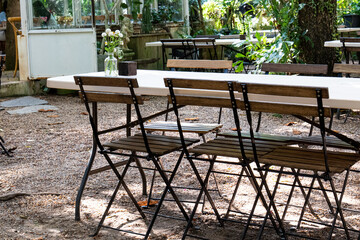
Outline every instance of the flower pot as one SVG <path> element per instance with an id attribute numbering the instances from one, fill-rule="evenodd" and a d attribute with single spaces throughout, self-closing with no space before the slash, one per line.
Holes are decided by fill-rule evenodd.
<path id="1" fill-rule="evenodd" d="M 348 14 L 343 16 L 344 20 L 344 23 L 346 27 L 360 27 L 360 15 L 350 14 Z"/>

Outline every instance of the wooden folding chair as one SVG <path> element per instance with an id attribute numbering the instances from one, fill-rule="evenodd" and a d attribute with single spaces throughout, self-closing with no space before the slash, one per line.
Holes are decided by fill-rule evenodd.
<path id="1" fill-rule="evenodd" d="M 167 67 L 173 71 L 181 69 L 187 69 L 199 71 L 201 70 L 205 71 L 210 70 L 219 70 L 225 73 L 232 69 L 232 61 L 226 60 L 201 60 L 179 59 L 169 59 L 167 63 Z M 182 127 L 182 131 L 188 133 L 196 133 L 201 137 L 204 142 L 206 142 L 205 135 L 209 133 L 218 133 L 222 126 L 221 121 L 222 110 L 220 107 L 219 114 L 217 124 L 207 123 L 183 123 Z M 144 126 L 146 131 L 151 132 L 155 131 L 170 132 L 177 132 L 178 130 L 177 123 L 172 121 L 168 121 L 168 113 L 165 116 L 165 121 L 158 122 L 152 122 Z M 215 182 L 217 187 L 217 182 L 215 175 L 213 175 Z M 167 110 L 169 107 L 169 100 L 167 103 Z M 217 190 L 221 196 L 218 186 Z"/>
<path id="2" fill-rule="evenodd" d="M 146 134 L 143 125 L 144 120 L 139 109 L 139 104 L 143 104 L 143 98 L 136 94 L 134 88 L 138 88 L 137 80 L 133 78 L 107 77 L 93 77 L 75 76 L 75 81 L 80 89 L 80 96 L 85 105 L 86 109 L 88 113 L 94 140 L 99 151 L 104 157 L 110 167 L 118 178 L 118 183 L 113 193 L 95 232 L 93 236 L 97 235 L 102 227 L 107 227 L 102 225 L 121 186 L 124 188 L 130 198 L 140 214 L 142 218 L 145 218 L 145 213 L 141 208 L 127 185 L 124 181 L 124 177 L 132 162 L 135 162 L 139 169 L 142 169 L 139 159 L 145 159 L 152 162 L 162 178 L 166 185 L 163 196 L 169 191 L 174 199 L 185 219 L 190 219 L 170 184 L 174 177 L 183 157 L 181 150 L 184 144 L 188 146 L 198 141 L 193 139 L 186 139 L 183 141 L 176 137 Z M 124 126 L 100 130 L 97 124 L 98 114 L 95 108 L 98 102 L 111 103 L 120 103 L 129 105 L 134 104 L 137 117 L 135 122 L 128 123 Z M 110 142 L 105 143 L 100 139 L 100 135 L 116 131 L 123 128 L 138 125 L 140 124 L 141 134 L 131 136 L 127 133 L 127 137 L 121 137 Z M 181 152 L 169 179 L 159 163 L 159 158 L 164 155 L 177 151 Z M 117 230 L 132 234 L 143 235 L 146 239 L 149 235 L 153 225 L 162 205 L 162 201 L 160 201 L 157 207 L 150 225 L 146 234 L 141 234 L 120 229 L 115 229 Z M 111 93 L 108 87 L 119 87 L 130 89 L 130 94 Z M 110 155 L 124 157 L 127 159 L 119 164 L 114 163 L 110 156 Z M 120 165 L 125 165 L 121 173 L 116 168 Z M 91 112 L 90 103 L 94 106 Z M 89 88 L 97 90 L 88 90 Z"/>
<path id="3" fill-rule="evenodd" d="M 215 42 L 217 40 L 214 38 L 194 38 L 190 41 L 192 41 L 194 48 L 195 46 L 196 59 L 200 59 L 200 52 L 199 50 L 203 49 L 207 49 L 211 60 L 217 60 L 218 58 Z M 213 55 L 212 53 L 211 49 L 212 51 L 213 49 Z"/>
<path id="4" fill-rule="evenodd" d="M 342 47 L 343 53 L 345 56 L 346 64 L 349 64 L 351 58 L 353 65 L 354 63 L 354 61 L 351 55 L 352 52 L 356 52 L 359 57 L 360 47 L 351 47 L 347 46 L 347 43 L 358 43 L 360 42 L 360 38 L 358 37 L 340 37 L 340 42 L 342 43 Z"/>
<path id="5" fill-rule="evenodd" d="M 338 73 L 341 78 L 344 73 L 346 77 L 350 77 L 350 74 L 360 74 L 360 65 L 356 64 L 345 64 L 335 63 L 334 66 L 333 71 L 334 73 Z M 351 110 L 347 110 L 346 116 L 344 122 L 345 124 L 351 112 Z M 338 109 L 337 116 L 338 120 L 340 117 L 340 109 Z"/>
<path id="6" fill-rule="evenodd" d="M 195 48 L 193 44 L 190 39 L 161 39 L 162 47 L 163 63 L 163 67 L 164 71 L 168 60 L 166 50 L 167 48 L 171 49 L 173 59 L 179 58 L 180 59 L 194 59 Z"/>
<path id="7" fill-rule="evenodd" d="M 331 151 L 327 148 L 325 132 L 337 133 L 325 128 L 324 117 L 331 115 L 331 109 L 324 106 L 323 100 L 329 97 L 328 90 L 324 88 L 301 87 L 258 84 L 237 83 L 236 89 L 242 94 L 243 103 L 241 104 L 241 108 L 246 111 L 247 120 L 251 127 L 252 121 L 252 113 L 261 111 L 272 113 L 291 114 L 297 116 L 315 116 L 319 117 L 319 124 L 315 125 L 320 128 L 322 143 L 322 150 L 307 149 L 291 146 L 280 146 L 269 153 L 256 157 L 254 162 L 258 161 L 257 171 L 276 172 L 278 176 L 272 196 L 274 198 L 282 176 L 287 175 L 294 176 L 294 180 L 282 218 L 285 219 L 286 212 L 291 200 L 294 188 L 299 187 L 303 189 L 299 177 L 310 178 L 311 183 L 305 196 L 305 201 L 301 211 L 297 227 L 299 228 L 301 223 L 313 189 L 315 181 L 318 181 L 319 189 L 322 193 L 333 215 L 333 220 L 330 224 L 329 239 L 331 237 L 336 224 L 337 217 L 339 215 L 348 240 L 349 238 L 349 231 L 343 213 L 341 204 L 347 181 L 350 167 L 360 159 L 360 155 L 356 153 L 339 152 Z M 281 103 L 281 97 L 286 97 L 305 98 L 313 100 L 313 104 L 301 104 L 294 102 Z M 345 177 L 341 191 L 335 190 L 334 175 L 345 172 Z M 249 100 L 248 94 L 252 94 L 252 99 L 256 99 L 256 95 L 271 95 L 273 100 L 263 101 Z M 250 126 L 251 141 L 254 143 L 254 154 L 257 154 L 259 143 L 254 136 L 254 132 Z M 326 192 L 328 191 L 332 192 L 335 203 L 335 209 L 332 205 Z M 330 182 L 330 190 L 323 187 L 323 181 Z M 261 235 L 267 219 L 266 217 L 259 235 Z M 270 166 L 276 166 L 280 168 L 279 170 Z M 259 166 L 263 163 L 263 167 Z"/>
<path id="8" fill-rule="evenodd" d="M 209 107 L 220 107 L 229 108 L 233 110 L 235 122 L 239 133 L 238 138 L 216 138 L 200 144 L 188 149 L 183 142 L 185 155 L 190 164 L 201 187 L 194 207 L 186 228 L 184 232 L 183 239 L 187 236 L 197 237 L 188 233 L 190 227 L 203 193 L 206 195 L 218 220 L 222 224 L 223 219 L 221 218 L 212 199 L 207 190 L 207 186 L 209 178 L 215 163 L 235 165 L 242 167 L 242 169 L 238 174 L 239 182 L 243 176 L 248 177 L 252 180 L 253 186 L 259 197 L 262 203 L 267 209 L 268 205 L 262 193 L 262 187 L 270 194 L 269 189 L 264 180 L 259 186 L 258 181 L 254 181 L 255 177 L 252 169 L 249 165 L 254 159 L 252 142 L 248 139 L 242 139 L 240 131 L 240 124 L 237 110 L 240 105 L 240 101 L 234 98 L 234 83 L 232 82 L 206 80 L 184 79 L 169 78 L 164 80 L 166 85 L 169 89 L 170 94 L 169 99 L 172 103 L 177 122 L 179 133 L 182 140 L 184 137 L 183 128 L 183 124 L 180 119 L 178 110 L 178 106 L 185 105 L 189 105 Z M 204 178 L 201 178 L 198 170 L 195 165 L 194 161 L 204 161 L 209 163 L 209 167 Z M 270 152 L 278 147 L 284 144 L 280 142 L 271 142 L 264 148 L 259 147 L 258 154 L 263 155 Z M 275 210 L 275 217 L 270 213 L 270 218 L 276 231 L 280 236 L 282 227 L 280 217 Z M 223 94 L 223 96 L 217 94 L 205 96 L 201 96 L 198 92 L 205 90 L 216 91 Z M 194 94 L 183 94 L 177 93 L 184 89 L 190 89 L 194 90 Z M 217 157 L 235 158 L 238 161 L 221 160 Z M 276 211 L 275 204 L 271 201 L 271 204 Z M 275 219 L 277 219 L 280 225 L 278 227 Z M 243 235 L 246 236 L 246 228 Z"/>

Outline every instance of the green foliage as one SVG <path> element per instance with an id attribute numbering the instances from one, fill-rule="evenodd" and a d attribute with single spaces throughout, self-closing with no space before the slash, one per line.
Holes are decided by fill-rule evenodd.
<path id="1" fill-rule="evenodd" d="M 165 23 L 170 21 L 174 21 L 173 16 L 178 13 L 174 8 L 169 8 L 166 6 L 159 6 L 157 12 L 154 8 L 151 13 L 152 17 L 152 23 L 156 24 L 159 23 Z"/>
<path id="2" fill-rule="evenodd" d="M 236 56 L 239 60 L 233 64 L 237 67 L 235 72 L 242 72 L 244 69 L 244 63 L 248 61 L 254 63 L 258 72 L 263 62 L 278 63 L 287 63 L 292 61 L 296 57 L 298 53 L 293 47 L 293 43 L 289 41 L 284 40 L 281 35 L 277 36 L 273 42 L 269 43 L 266 35 L 262 36 L 258 33 L 255 34 L 257 41 L 255 44 L 248 40 L 241 43 L 238 47 L 239 53 L 236 54 Z"/>
<path id="3" fill-rule="evenodd" d="M 141 26 L 143 33 L 150 33 L 150 31 L 152 30 L 152 26 L 151 19 L 152 21 L 151 8 L 151 2 L 152 4 L 153 0 L 145 0 L 144 5 L 142 12 L 142 22 Z"/>
<path id="4" fill-rule="evenodd" d="M 142 3 L 138 0 L 134 0 L 130 1 L 131 10 L 131 14 L 134 20 L 136 21 L 138 19 L 138 15 L 140 12 L 140 6 Z"/>

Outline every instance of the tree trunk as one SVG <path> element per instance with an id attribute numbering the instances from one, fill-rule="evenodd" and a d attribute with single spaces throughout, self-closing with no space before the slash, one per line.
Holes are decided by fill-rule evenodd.
<path id="1" fill-rule="evenodd" d="M 336 14 L 337 0 L 319 0 L 315 1 L 311 0 L 300 0 L 300 3 L 306 3 L 305 7 L 299 12 L 299 25 L 302 31 L 303 32 L 307 31 L 306 36 L 301 37 L 299 46 L 300 52 L 300 59 L 309 64 L 311 63 L 316 64 L 328 64 L 330 70 L 331 70 L 336 57 L 334 48 L 324 48 L 324 42 L 326 41 L 333 40 L 337 33 L 336 24 Z"/>
<path id="2" fill-rule="evenodd" d="M 16 55 L 15 49 L 15 45 L 14 32 L 10 24 L 8 23 L 7 22 L 6 33 L 6 69 L 9 70 L 13 70 L 15 67 L 15 53 Z M 6 16 L 9 17 L 20 17 L 20 0 L 8 0 L 7 3 Z M 20 24 L 16 27 L 20 28 Z"/>
<path id="3" fill-rule="evenodd" d="M 199 9 L 199 16 L 200 26 L 203 32 L 203 33 L 201 34 L 206 35 L 206 29 L 203 15 L 203 11 L 202 7 L 201 0 L 197 0 Z"/>

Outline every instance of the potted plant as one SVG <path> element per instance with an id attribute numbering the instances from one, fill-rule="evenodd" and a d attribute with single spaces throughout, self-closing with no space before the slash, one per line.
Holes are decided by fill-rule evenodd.
<path id="1" fill-rule="evenodd" d="M 344 15 L 343 14 L 344 23 L 346 27 L 360 27 L 360 2 L 355 1 L 348 4 L 348 13 Z"/>

